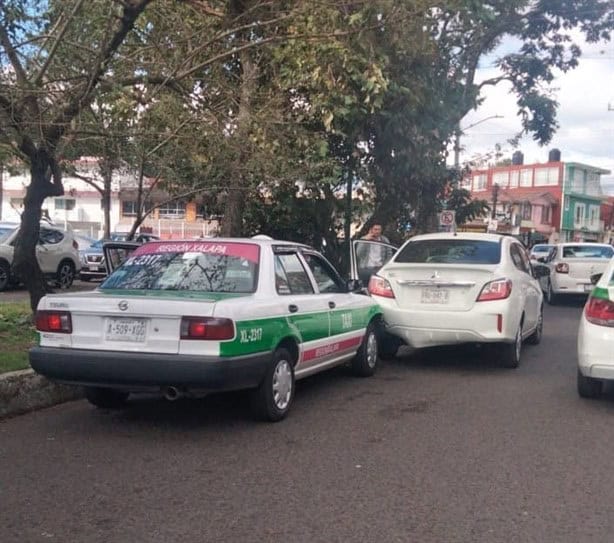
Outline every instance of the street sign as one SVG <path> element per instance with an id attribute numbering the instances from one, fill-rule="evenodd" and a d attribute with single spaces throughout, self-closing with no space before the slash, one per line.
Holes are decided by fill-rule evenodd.
<path id="1" fill-rule="evenodd" d="M 440 212 L 439 217 L 439 222 L 440 226 L 451 226 L 455 224 L 455 211 L 447 210 Z"/>

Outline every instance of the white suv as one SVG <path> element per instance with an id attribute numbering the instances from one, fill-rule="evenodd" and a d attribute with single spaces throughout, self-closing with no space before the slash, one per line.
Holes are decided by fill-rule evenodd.
<path id="1" fill-rule="evenodd" d="M 80 268 L 78 249 L 78 244 L 75 240 L 72 231 L 67 231 L 55 225 L 45 223 L 41 225 L 39 239 L 36 250 L 39 266 L 45 275 L 54 281 L 59 288 L 69 288 L 72 284 L 76 274 Z M 0 235 L 0 291 L 6 290 L 10 285 L 19 282 L 19 278 L 15 276 L 12 268 L 14 253 L 14 247 L 19 231 L 19 227 Z"/>

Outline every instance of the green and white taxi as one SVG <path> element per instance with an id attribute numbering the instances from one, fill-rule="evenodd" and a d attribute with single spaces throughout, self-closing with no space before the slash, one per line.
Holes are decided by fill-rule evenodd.
<path id="1" fill-rule="evenodd" d="M 39 303 L 36 319 L 41 344 L 30 351 L 30 363 L 37 372 L 55 381 L 85 387 L 86 398 L 94 405 L 107 408 L 123 406 L 131 392 L 161 391 L 167 399 L 218 391 L 252 389 L 253 408 L 258 416 L 275 422 L 286 415 L 294 398 L 295 380 L 347 362 L 358 376 L 370 376 L 375 372 L 378 358 L 378 330 L 382 312 L 372 298 L 351 290 L 353 283 L 344 281 L 324 257 L 307 246 L 268 239 L 215 239 L 190 241 L 158 241 L 135 247 L 123 262 L 95 291 L 46 295 Z M 107 252 L 106 261 L 113 263 L 115 257 Z"/>

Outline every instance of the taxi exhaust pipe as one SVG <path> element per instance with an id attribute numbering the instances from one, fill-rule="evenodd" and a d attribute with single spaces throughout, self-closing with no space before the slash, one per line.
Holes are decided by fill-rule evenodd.
<path id="1" fill-rule="evenodd" d="M 174 386 L 168 386 L 163 389 L 163 395 L 166 400 L 171 401 L 175 401 L 183 397 L 184 393 L 181 390 Z"/>

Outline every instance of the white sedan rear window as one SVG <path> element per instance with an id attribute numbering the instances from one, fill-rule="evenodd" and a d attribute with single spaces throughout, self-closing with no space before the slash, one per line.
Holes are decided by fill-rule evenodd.
<path id="1" fill-rule="evenodd" d="M 607 246 L 586 246 L 579 245 L 575 246 L 563 246 L 563 258 L 597 258 L 610 259 L 614 254 L 614 248 Z"/>
<path id="2" fill-rule="evenodd" d="M 496 241 L 470 240 L 464 239 L 437 239 L 435 240 L 418 240 L 414 242 L 409 242 L 398 254 L 394 261 L 400 263 L 438 263 L 461 264 L 498 264 L 501 259 L 501 244 Z"/>

